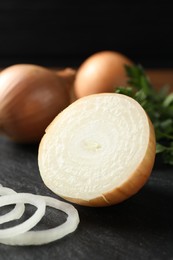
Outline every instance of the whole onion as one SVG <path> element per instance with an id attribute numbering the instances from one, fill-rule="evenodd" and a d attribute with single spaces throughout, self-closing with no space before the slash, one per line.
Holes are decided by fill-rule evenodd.
<path id="1" fill-rule="evenodd" d="M 44 134 L 45 129 L 55 116 L 70 104 L 70 94 L 68 90 L 68 86 L 70 82 L 65 79 L 66 74 L 68 75 L 68 72 L 61 76 L 54 71 L 40 66 L 28 64 L 18 64 L 9 67 L 3 70 L 0 75 L 0 132 L 5 134 L 17 142 L 38 142 Z"/>
<path id="2" fill-rule="evenodd" d="M 74 84 L 74 91 L 77 98 L 80 98 L 88 95 L 107 92 L 114 92 L 115 88 L 121 86 L 127 85 L 127 78 L 125 69 L 124 65 L 132 65 L 132 61 L 124 55 L 120 53 L 112 51 L 102 51 L 92 55 L 85 60 L 80 66 L 77 72 L 76 77 Z"/>

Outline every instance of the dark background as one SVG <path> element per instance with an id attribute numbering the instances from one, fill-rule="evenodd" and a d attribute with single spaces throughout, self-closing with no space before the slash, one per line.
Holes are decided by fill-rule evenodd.
<path id="1" fill-rule="evenodd" d="M 97 1 L 90 0 L 84 1 L 56 0 L 50 0 L 46 1 L 40 0 L 0 0 L 0 67 L 7 66 L 16 63 L 34 63 L 49 66 L 77 66 L 87 57 L 93 53 L 98 51 L 107 49 L 122 52 L 136 62 L 141 63 L 146 67 L 163 68 L 168 68 L 173 67 L 173 4 L 169 1 L 127 1 L 123 0 L 105 1 L 101 0 Z"/>
<path id="2" fill-rule="evenodd" d="M 173 4 L 163 1 L 137 1 L 113 0 L 97 1 L 91 0 L 83 1 L 51 0 L 47 1 L 41 0 L 0 0 L 0 67 L 8 66 L 17 63 L 32 63 L 49 66 L 77 66 L 88 56 L 95 52 L 106 49 L 118 51 L 123 53 L 136 62 L 140 63 L 149 68 L 173 68 Z M 161 165 L 158 159 L 148 182 L 138 193 L 128 200 L 118 205 L 106 208 L 88 208 L 75 205 L 79 212 L 81 222 L 76 232 L 60 240 L 48 245 L 36 247 L 11 247 L 0 244 L 0 260 L 48 260 L 73 260 L 106 260 L 173 260 L 173 223 L 172 219 L 173 213 L 172 201 L 173 195 L 173 168 Z M 18 145 L 1 136 L 0 141 L 0 179 L 2 184 L 19 192 L 30 192 L 43 195 L 55 196 L 44 184 L 40 178 L 37 160 L 38 146 L 32 146 Z M 43 222 L 44 227 L 57 226 L 57 218 L 47 214 L 47 218 Z"/>

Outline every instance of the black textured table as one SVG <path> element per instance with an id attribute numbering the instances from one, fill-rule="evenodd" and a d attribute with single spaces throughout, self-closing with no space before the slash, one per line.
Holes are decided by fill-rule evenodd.
<path id="1" fill-rule="evenodd" d="M 70 259 L 79 260 L 87 259 L 96 260 L 102 260 L 120 259 L 125 260 L 129 259 L 134 260 L 160 259 L 167 260 L 173 259 L 173 167 L 167 167 L 161 164 L 156 161 L 152 174 L 148 182 L 139 193 L 121 204 L 105 208 L 92 208 L 80 206 L 74 206 L 78 209 L 80 217 L 80 223 L 77 230 L 73 233 L 59 240 L 47 245 L 26 247 L 8 246 L 0 244 L 0 259 L 5 260 L 18 259 L 16 260 L 49 259 L 51 260 L 56 259 L 66 260 Z M 37 162 L 37 155 L 38 145 L 18 145 L 13 143 L 4 137 L 0 137 L 0 182 L 5 186 L 13 188 L 18 192 L 31 192 L 36 194 L 56 196 L 46 188 L 41 179 L 39 174 Z M 46 214 L 38 228 L 43 228 L 54 227 L 65 219 L 64 214 L 53 209 L 47 208 Z M 32 212 L 32 208 L 28 207 L 26 211 L 30 215 Z"/>

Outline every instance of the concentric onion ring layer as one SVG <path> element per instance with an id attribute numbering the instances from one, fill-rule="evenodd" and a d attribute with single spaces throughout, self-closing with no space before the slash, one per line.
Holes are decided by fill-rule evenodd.
<path id="1" fill-rule="evenodd" d="M 145 155 L 148 146 L 149 138 L 149 124 L 147 116 L 142 107 L 133 99 L 123 95 L 115 94 L 102 94 L 98 95 L 94 95 L 79 99 L 67 108 L 57 117 L 54 120 L 48 128 L 46 133 L 41 142 L 39 152 L 39 166 L 41 175 L 46 185 L 54 192 L 64 197 L 78 198 L 88 200 L 95 198 L 109 191 L 122 184 L 141 162 Z"/>
<path id="2" fill-rule="evenodd" d="M 23 214 L 25 209 L 25 207 L 23 203 L 17 203 L 14 208 L 15 209 L 13 209 L 9 212 L 1 216 L 0 217 L 0 224 L 2 224 L 6 222 L 8 222 L 15 219 L 19 219 Z M 5 187 L 3 187 L 0 183 L 0 194 L 1 196 L 9 194 L 16 194 L 16 192 L 12 189 Z"/>

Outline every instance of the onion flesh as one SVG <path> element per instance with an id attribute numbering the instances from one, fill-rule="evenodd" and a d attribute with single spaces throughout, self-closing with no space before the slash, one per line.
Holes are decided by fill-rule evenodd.
<path id="1" fill-rule="evenodd" d="M 89 206 L 109 206 L 120 202 L 128 198 L 138 192 L 143 186 L 149 178 L 154 163 L 155 155 L 155 137 L 153 125 L 144 110 L 137 101 L 125 95 L 109 93 L 92 95 L 79 99 L 68 107 L 58 116 L 53 121 L 47 129 L 45 134 L 40 143 L 38 159 L 40 173 L 45 185 L 55 193 L 69 201 L 79 204 Z"/>
<path id="2" fill-rule="evenodd" d="M 77 210 L 71 205 L 53 198 L 45 196 L 39 196 L 37 195 L 38 198 L 45 201 L 47 206 L 55 208 L 60 210 L 64 212 L 68 215 L 66 222 L 57 227 L 46 230 L 36 231 L 30 231 L 11 237 L 7 238 L 9 239 L 4 239 L 0 238 L 0 243 L 11 245 L 18 245 L 22 246 L 29 245 L 39 245 L 46 244 L 61 238 L 70 233 L 76 230 L 77 227 L 79 222 L 79 218 Z"/>
<path id="3" fill-rule="evenodd" d="M 0 230 L 0 239 L 15 237 L 15 236 L 23 233 L 29 230 L 33 227 L 38 223 L 45 213 L 45 207 L 46 205 L 44 200 L 40 198 L 38 198 L 34 195 L 29 193 L 17 193 L 19 194 L 5 195 L 1 197 L 0 198 L 0 207 L 7 205 L 10 205 L 14 203 L 28 203 L 36 206 L 38 208 L 37 209 L 31 217 L 22 223 L 16 226 Z"/>
<path id="4" fill-rule="evenodd" d="M 19 219 L 23 214 L 25 209 L 25 207 L 23 203 L 17 203 L 15 207 L 11 211 L 7 213 L 2 216 L 0 216 L 0 224 L 1 224 L 11 221 L 15 219 Z M 15 194 L 17 193 L 13 190 L 13 189 L 5 187 L 3 187 L 0 183 L 0 195 Z"/>

